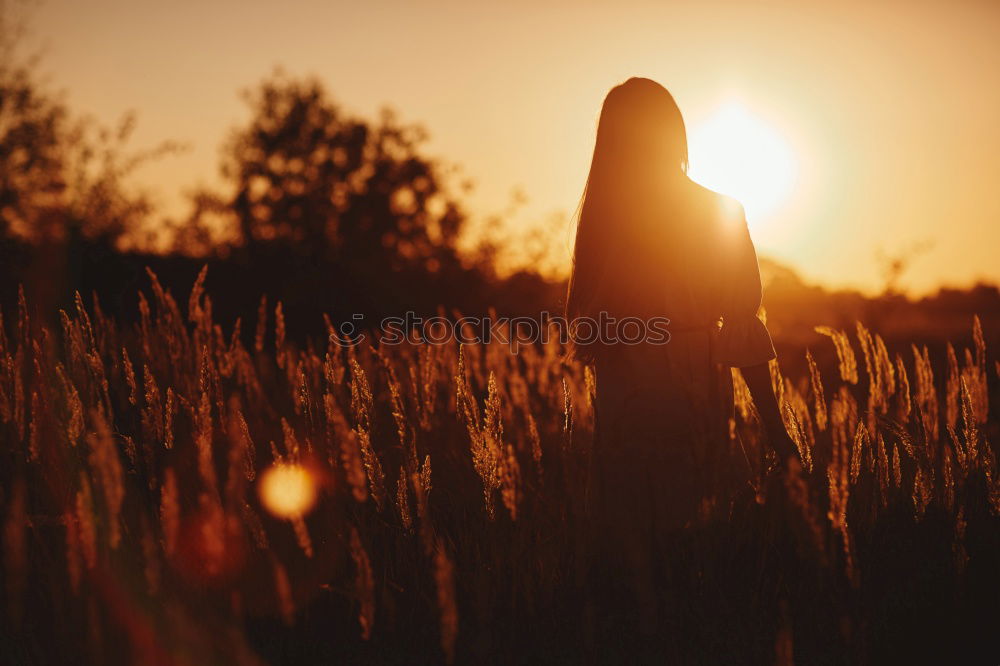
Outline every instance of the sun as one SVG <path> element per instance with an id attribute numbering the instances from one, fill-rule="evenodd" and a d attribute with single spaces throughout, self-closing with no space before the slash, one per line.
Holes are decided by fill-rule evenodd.
<path id="1" fill-rule="evenodd" d="M 752 225 L 766 222 L 789 198 L 796 184 L 798 165 L 793 151 L 784 137 L 764 120 L 751 113 L 740 102 L 730 102 L 720 107 L 702 121 L 695 124 L 689 134 L 690 175 L 692 179 L 711 189 L 736 198 L 744 205 L 748 220 Z"/>

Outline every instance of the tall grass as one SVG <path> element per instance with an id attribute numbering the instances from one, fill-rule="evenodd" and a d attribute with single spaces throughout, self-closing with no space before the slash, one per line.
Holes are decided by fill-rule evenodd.
<path id="1" fill-rule="evenodd" d="M 215 323 L 201 273 L 183 310 L 151 273 L 151 293 L 139 295 L 139 324 L 125 327 L 79 298 L 53 330 L 39 324 L 25 301 L 0 327 L 0 416 L 6 658 L 15 661 L 250 663 L 259 661 L 397 663 L 580 660 L 602 647 L 581 639 L 599 624 L 590 564 L 595 538 L 588 530 L 591 439 L 596 379 L 588 369 L 565 361 L 557 341 L 511 352 L 503 345 L 341 346 L 331 325 L 326 344 L 297 347 L 286 338 L 282 305 L 260 301 L 251 348 L 244 346 L 241 320 L 228 332 Z M 852 333 L 819 326 L 836 351 L 837 366 L 823 369 L 807 351 L 807 376 L 787 377 L 775 362 L 771 374 L 803 467 L 777 473 L 746 387 L 737 377 L 731 448 L 717 475 L 728 481 L 678 545 L 678 654 L 691 661 L 785 662 L 792 658 L 873 662 L 929 648 L 967 655 L 992 650 L 988 624 L 997 620 L 1000 489 L 995 443 L 999 423 L 990 417 L 992 369 L 977 318 L 970 347 L 934 359 L 925 347 L 895 350 L 859 322 Z M 257 492 L 265 469 L 293 464 L 315 482 L 320 496 L 311 511 L 274 514 Z"/>

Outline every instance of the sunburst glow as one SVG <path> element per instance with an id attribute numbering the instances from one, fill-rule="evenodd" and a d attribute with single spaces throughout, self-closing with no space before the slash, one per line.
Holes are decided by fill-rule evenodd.
<path id="1" fill-rule="evenodd" d="M 764 120 L 751 113 L 740 103 L 734 102 L 720 107 L 701 122 L 694 125 L 689 135 L 690 173 L 692 179 L 712 189 L 736 198 L 744 205 L 750 223 L 760 223 L 776 212 L 788 199 L 794 189 L 798 168 L 796 157 L 785 138 Z"/>
<path id="2" fill-rule="evenodd" d="M 262 502 L 267 509 L 277 517 L 289 519 L 302 516 L 311 509 L 316 499 L 316 485 L 311 473 L 302 465 L 287 463 L 279 463 L 267 469 L 261 478 L 259 489 Z"/>

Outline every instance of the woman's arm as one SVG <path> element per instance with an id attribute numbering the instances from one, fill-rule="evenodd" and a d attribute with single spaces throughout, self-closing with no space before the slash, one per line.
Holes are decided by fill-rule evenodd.
<path id="1" fill-rule="evenodd" d="M 720 237 L 720 244 L 722 280 L 725 286 L 722 307 L 722 325 L 715 343 L 715 359 L 724 365 L 740 368 L 769 440 L 783 465 L 790 458 L 797 460 L 797 448 L 786 430 L 772 386 L 768 361 L 777 357 L 767 327 L 757 316 L 762 297 L 762 286 L 756 254 L 742 206 L 736 204 L 732 226 L 724 230 Z"/>
<path id="2" fill-rule="evenodd" d="M 740 368 L 741 373 L 747 385 L 754 403 L 760 416 L 766 434 L 779 459 L 782 463 L 790 458 L 797 458 L 797 447 L 786 430 L 772 385 L 768 363 L 764 362 Z"/>

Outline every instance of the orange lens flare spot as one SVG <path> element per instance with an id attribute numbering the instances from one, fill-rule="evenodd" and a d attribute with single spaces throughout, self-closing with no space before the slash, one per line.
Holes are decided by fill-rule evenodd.
<path id="1" fill-rule="evenodd" d="M 302 516 L 310 510 L 315 503 L 317 494 L 316 480 L 307 468 L 299 464 L 279 463 L 268 468 L 261 477 L 259 484 L 259 492 L 262 503 L 267 510 L 278 518 L 291 519 Z"/>

